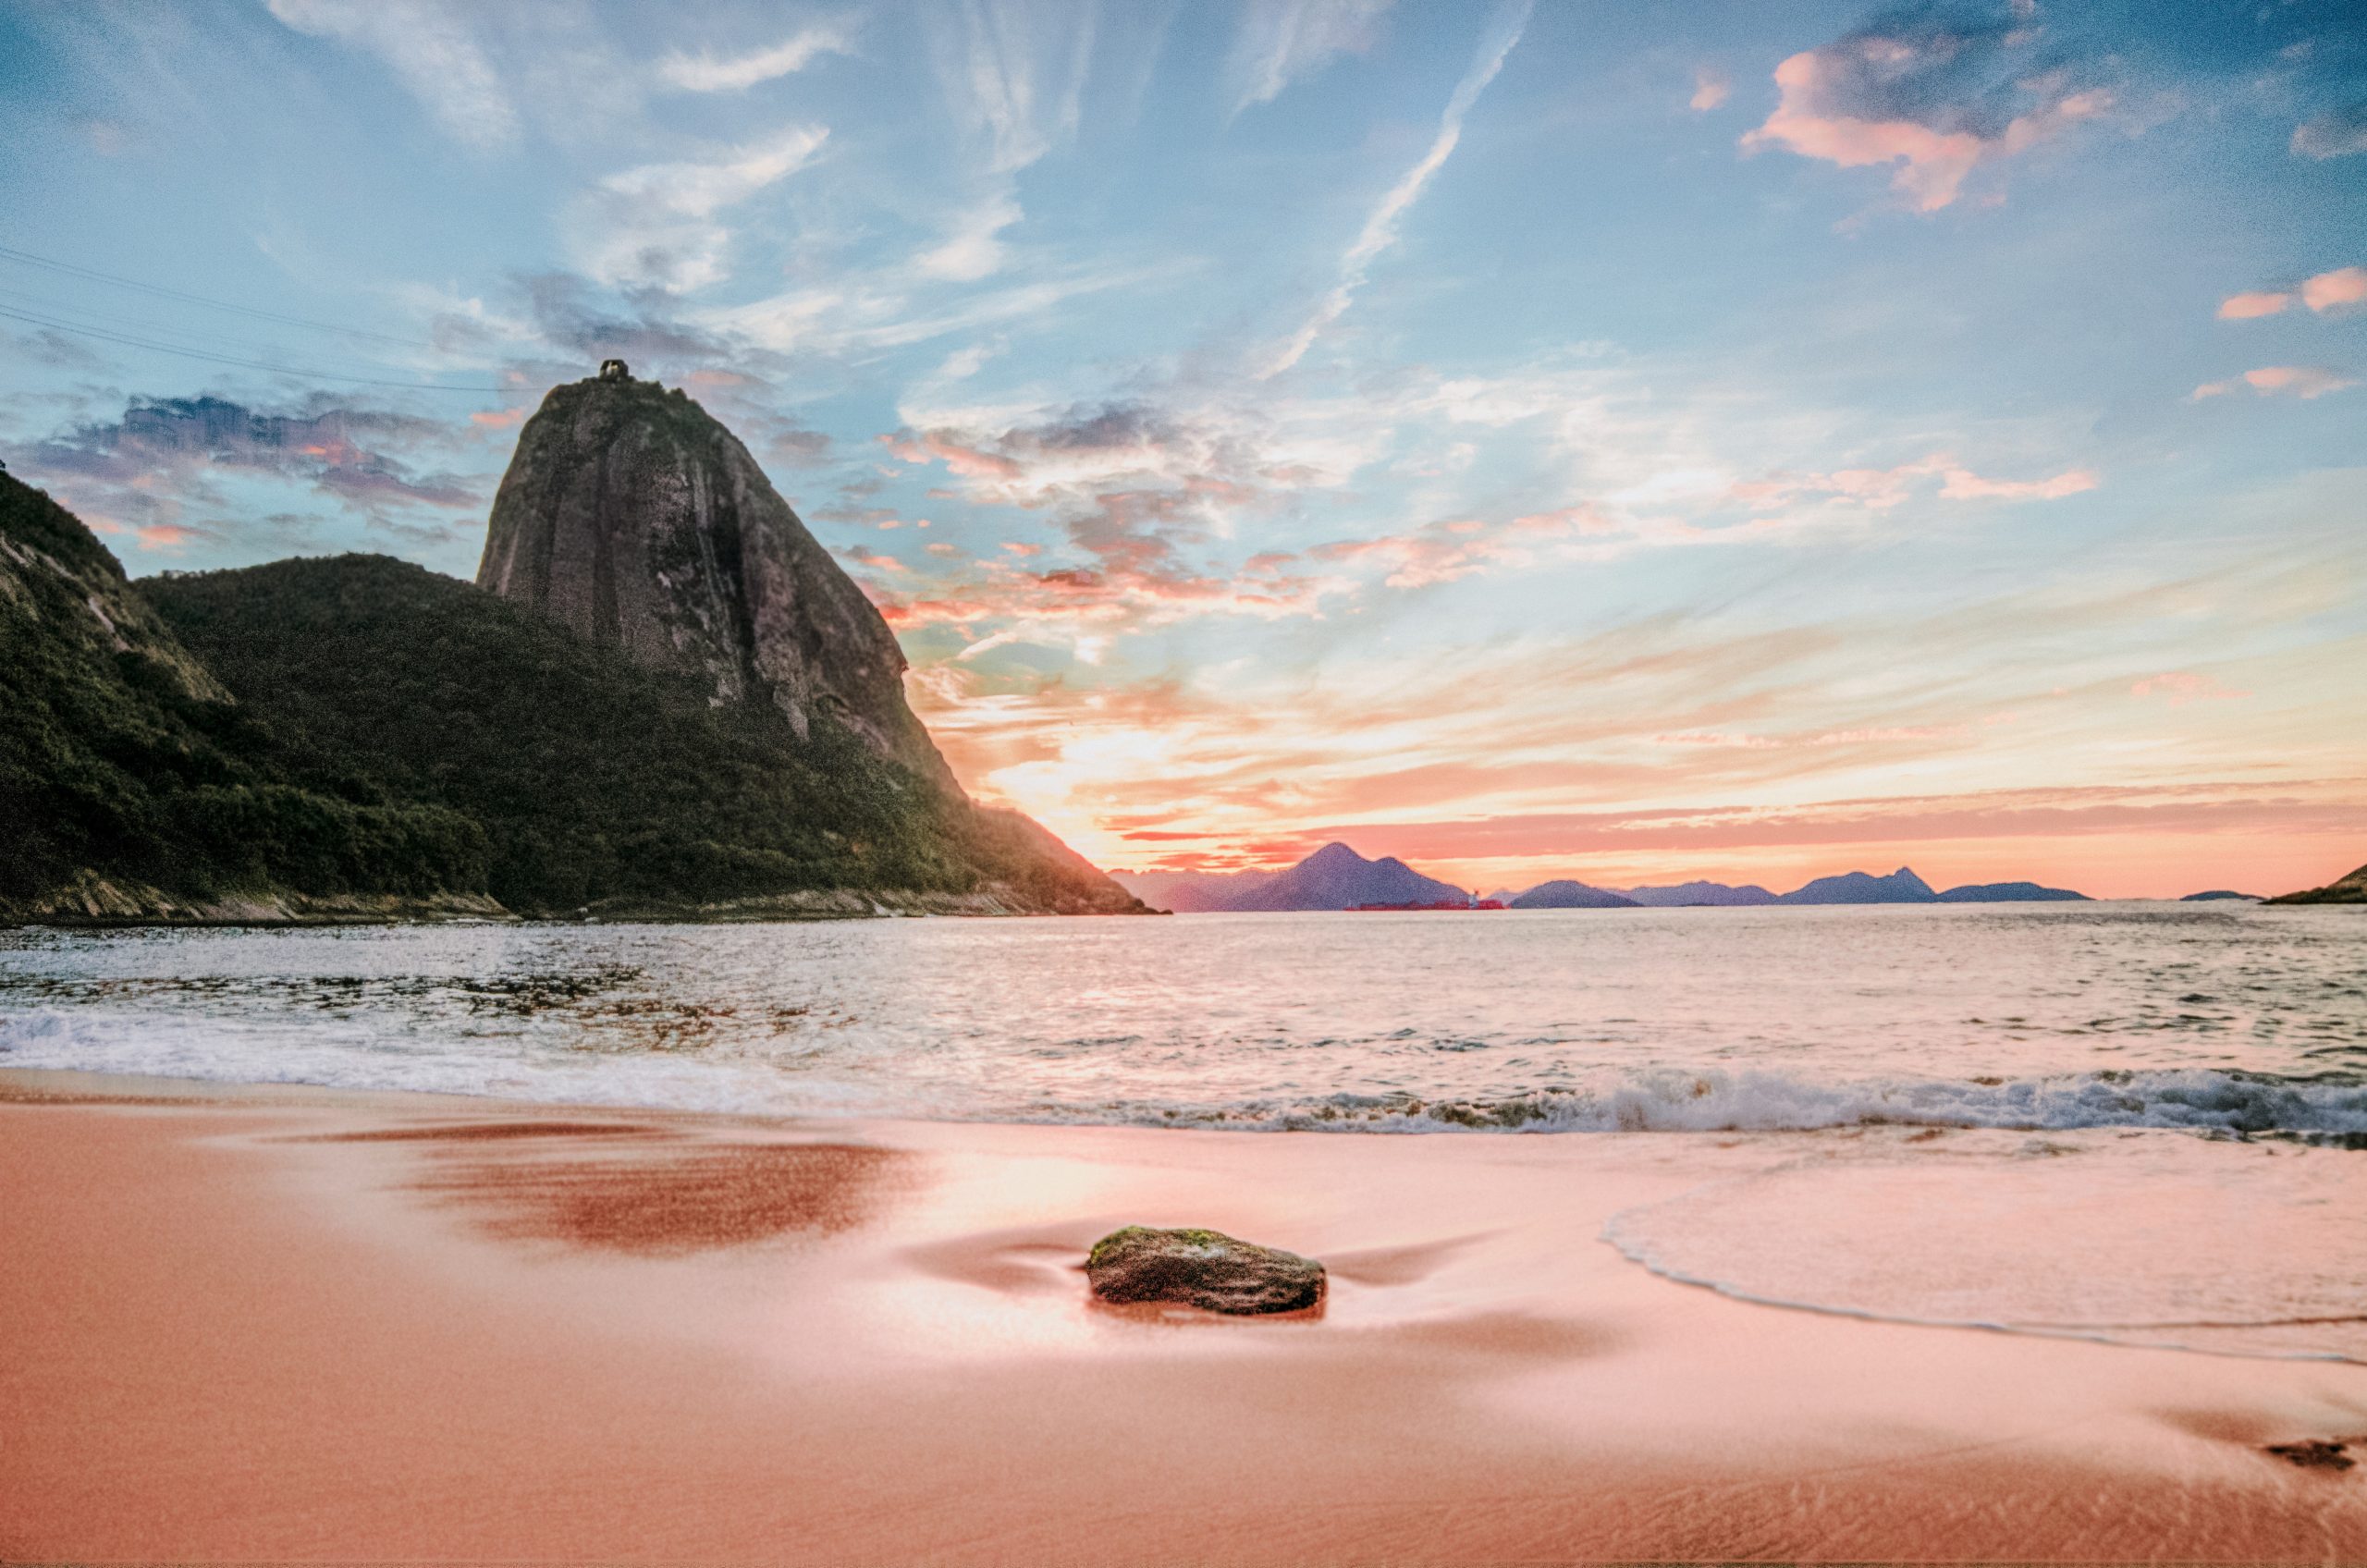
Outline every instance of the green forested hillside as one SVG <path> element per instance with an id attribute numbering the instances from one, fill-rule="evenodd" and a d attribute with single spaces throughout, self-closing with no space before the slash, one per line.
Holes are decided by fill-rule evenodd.
<path id="1" fill-rule="evenodd" d="M 992 820 L 822 724 L 804 743 L 768 703 L 710 704 L 703 682 L 644 669 L 621 653 L 469 585 L 385 557 L 350 556 L 158 580 L 147 591 L 175 632 L 270 728 L 291 775 L 325 787 L 359 773 L 396 795 L 453 808 L 484 824 L 492 844 L 489 888 L 513 910 L 569 910 L 613 900 L 717 901 L 803 888 L 851 888 L 960 892 L 1024 872 L 1024 845 L 998 842 Z"/>
<path id="2" fill-rule="evenodd" d="M 0 473 L 0 913 L 34 904 L 80 877 L 141 886 L 200 900 L 276 887 L 324 895 L 364 894 L 417 897 L 483 890 L 488 841 L 474 821 L 438 807 L 391 801 L 377 791 L 300 787 L 272 761 L 276 739 L 186 652 L 95 537 L 44 494 Z"/>
<path id="3" fill-rule="evenodd" d="M 698 682 L 641 668 L 620 653 L 467 584 L 383 557 L 350 556 L 129 582 L 104 546 L 45 496 L 0 475 L 0 815 L 13 837 L 0 861 L 0 913 L 31 908 L 76 877 L 139 882 L 187 900 L 241 891 L 418 896 L 486 891 L 515 913 L 697 913 L 701 906 L 821 890 L 983 897 L 996 907 L 1093 913 L 1140 906 L 1034 824 L 931 786 L 824 724 L 802 742 L 769 703 L 711 704 Z"/>

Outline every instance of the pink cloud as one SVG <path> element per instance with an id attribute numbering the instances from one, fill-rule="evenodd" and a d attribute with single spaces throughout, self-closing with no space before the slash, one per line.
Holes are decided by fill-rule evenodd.
<path id="1" fill-rule="evenodd" d="M 1020 465 L 1012 459 L 959 444 L 947 432 L 926 432 L 916 435 L 884 435 L 878 438 L 894 456 L 910 464 L 941 461 L 956 475 L 974 478 L 1017 479 L 1021 472 Z"/>
<path id="2" fill-rule="evenodd" d="M 2220 320 L 2255 319 L 2282 312 L 2295 302 L 2295 296 L 2288 292 L 2256 292 L 2237 293 L 2224 300 L 2216 312 Z"/>
<path id="3" fill-rule="evenodd" d="M 141 549 L 174 549 L 184 545 L 193 535 L 192 530 L 176 524 L 159 523 L 139 527 L 135 532 L 137 541 Z"/>
<path id="4" fill-rule="evenodd" d="M 2197 386 L 2189 396 L 2190 400 L 2200 400 L 2230 393 L 2242 384 L 2263 396 L 2288 396 L 2306 400 L 2353 386 L 2357 382 L 2325 367 L 2288 366 L 2267 366 L 2247 372 L 2239 378 L 2209 383 Z"/>
<path id="5" fill-rule="evenodd" d="M 2307 279 L 2300 287 L 2301 300 L 2313 312 L 2324 312 L 2341 307 L 2367 303 L 2367 267 L 2349 266 L 2326 272 Z"/>
<path id="6" fill-rule="evenodd" d="M 1312 558 L 1328 563 L 1385 565 L 1388 569 L 1385 585 L 1404 589 L 1457 581 L 1483 570 L 1501 555 L 1498 547 L 1467 527 L 1446 522 L 1404 534 L 1334 542 L 1312 547 L 1307 553 Z"/>
<path id="7" fill-rule="evenodd" d="M 1694 90 L 1688 101 L 1689 107 L 1698 112 L 1707 112 L 1718 108 L 1727 101 L 1731 92 L 1731 80 L 1723 71 L 1702 66 L 1694 71 Z"/>
<path id="8" fill-rule="evenodd" d="M 1851 111 L 1896 95 L 1877 91 L 1950 63 L 1966 44 L 1944 34 L 1926 39 L 1861 34 L 1784 59 L 1773 73 L 1781 98 L 1767 121 L 1740 139 L 1746 152 L 1772 145 L 1847 168 L 1893 163 L 1892 185 L 1916 212 L 1935 212 L 1956 202 L 1965 178 L 1983 161 L 2016 156 L 2112 106 L 2112 95 L 2102 90 L 2061 93 L 1988 135 L 1970 123 L 1934 125 L 1898 116 L 1870 116 Z M 2059 82 L 2041 81 L 2030 85 L 2060 91 Z"/>
<path id="9" fill-rule="evenodd" d="M 2095 472 L 2076 468 L 2042 480 L 2019 481 L 1986 478 L 1961 465 L 1951 454 L 1936 453 L 1890 469 L 1850 469 L 1825 473 L 1781 474 L 1763 480 L 1735 483 L 1727 495 L 1759 511 L 1773 510 L 1802 498 L 1826 498 L 1874 510 L 1887 510 L 1908 501 L 1926 481 L 1940 479 L 1939 497 L 1953 500 L 2053 500 L 2095 489 L 2101 483 Z"/>
<path id="10" fill-rule="evenodd" d="M 1993 498 L 2013 500 L 2054 499 L 2096 489 L 2100 482 L 2093 471 L 2071 470 L 2044 480 L 2022 482 L 1985 479 L 1960 468 L 1948 471 L 1940 496 L 1949 499 Z"/>
<path id="11" fill-rule="evenodd" d="M 2291 290 L 2246 292 L 2228 297 L 2218 309 L 2218 317 L 2228 320 L 2253 319 L 2280 313 L 2300 302 L 2319 314 L 2367 301 L 2367 267 L 2349 266 L 2314 275 Z"/>
<path id="12" fill-rule="evenodd" d="M 2165 673 L 2137 680 L 2130 688 L 2131 694 L 2140 698 L 2155 694 L 2165 695 L 2172 706 L 2181 706 L 2191 701 L 2249 698 L 2253 692 L 2226 688 L 2212 677 L 2179 671 Z"/>
<path id="13" fill-rule="evenodd" d="M 469 416 L 472 423 L 485 429 L 507 429 L 519 425 L 523 420 L 525 411 L 521 407 L 497 410 L 473 410 Z"/>

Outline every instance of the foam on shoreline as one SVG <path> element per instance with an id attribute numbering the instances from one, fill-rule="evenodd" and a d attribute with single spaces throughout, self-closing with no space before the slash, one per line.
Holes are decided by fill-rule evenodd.
<path id="1" fill-rule="evenodd" d="M 2281 1134 L 2339 1140 L 2367 1135 L 2367 1083 L 2346 1072 L 2304 1078 L 2209 1069 L 2110 1071 L 2009 1080 L 1833 1076 L 1777 1070 L 1600 1069 L 1580 1084 L 1490 1099 L 1412 1091 L 1215 1100 L 1049 1100 L 1037 1095 L 993 1098 L 975 1089 L 895 1077 L 869 1083 L 743 1056 L 661 1051 L 500 1053 L 480 1039 L 343 1037 L 329 1024 L 293 1039 L 285 1029 L 245 1030 L 233 1021 L 169 1020 L 92 1008 L 37 1008 L 0 1017 L 0 1067 L 82 1071 L 229 1082 L 306 1084 L 326 1087 L 505 1096 L 518 1100 L 748 1114 L 1393 1134 L 1497 1133 L 1775 1132 L 1887 1125 L 2066 1131 L 2091 1128 L 2169 1129 L 2224 1134 Z"/>

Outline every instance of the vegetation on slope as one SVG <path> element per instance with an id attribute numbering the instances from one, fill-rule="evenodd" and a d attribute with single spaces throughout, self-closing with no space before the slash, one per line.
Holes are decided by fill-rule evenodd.
<path id="1" fill-rule="evenodd" d="M 374 792 L 307 788 L 270 764 L 275 738 L 192 658 L 129 582 L 114 556 L 78 521 L 43 493 L 0 473 L 0 822 L 7 825 L 0 865 L 0 913 L 34 906 L 71 883 L 94 876 L 201 900 L 280 888 L 324 895 L 363 894 L 417 897 L 483 890 L 488 842 L 475 822 L 439 807 L 391 801 Z"/>
<path id="2" fill-rule="evenodd" d="M 278 763 L 308 786 L 350 791 L 367 787 L 460 813 L 483 826 L 490 843 L 489 890 L 521 913 L 710 903 L 828 888 L 959 894 L 1000 887 L 1037 908 L 1124 908 L 1132 900 L 1024 818 L 984 811 L 878 756 L 827 723 L 802 742 L 770 703 L 712 704 L 704 681 L 642 668 L 622 653 L 476 588 L 386 557 L 349 556 L 157 580 L 148 592 L 172 629 L 272 731 Z"/>

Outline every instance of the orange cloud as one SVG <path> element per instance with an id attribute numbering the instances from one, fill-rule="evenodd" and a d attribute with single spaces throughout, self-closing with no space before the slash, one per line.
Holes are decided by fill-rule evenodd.
<path id="1" fill-rule="evenodd" d="M 194 536 L 192 530 L 176 524 L 159 523 L 138 527 L 135 532 L 136 541 L 142 549 L 176 549 L 185 545 Z"/>
<path id="2" fill-rule="evenodd" d="M 525 413 L 523 408 L 511 408 L 507 410 L 472 411 L 469 416 L 471 423 L 480 427 L 489 429 L 509 429 L 522 423 Z"/>

